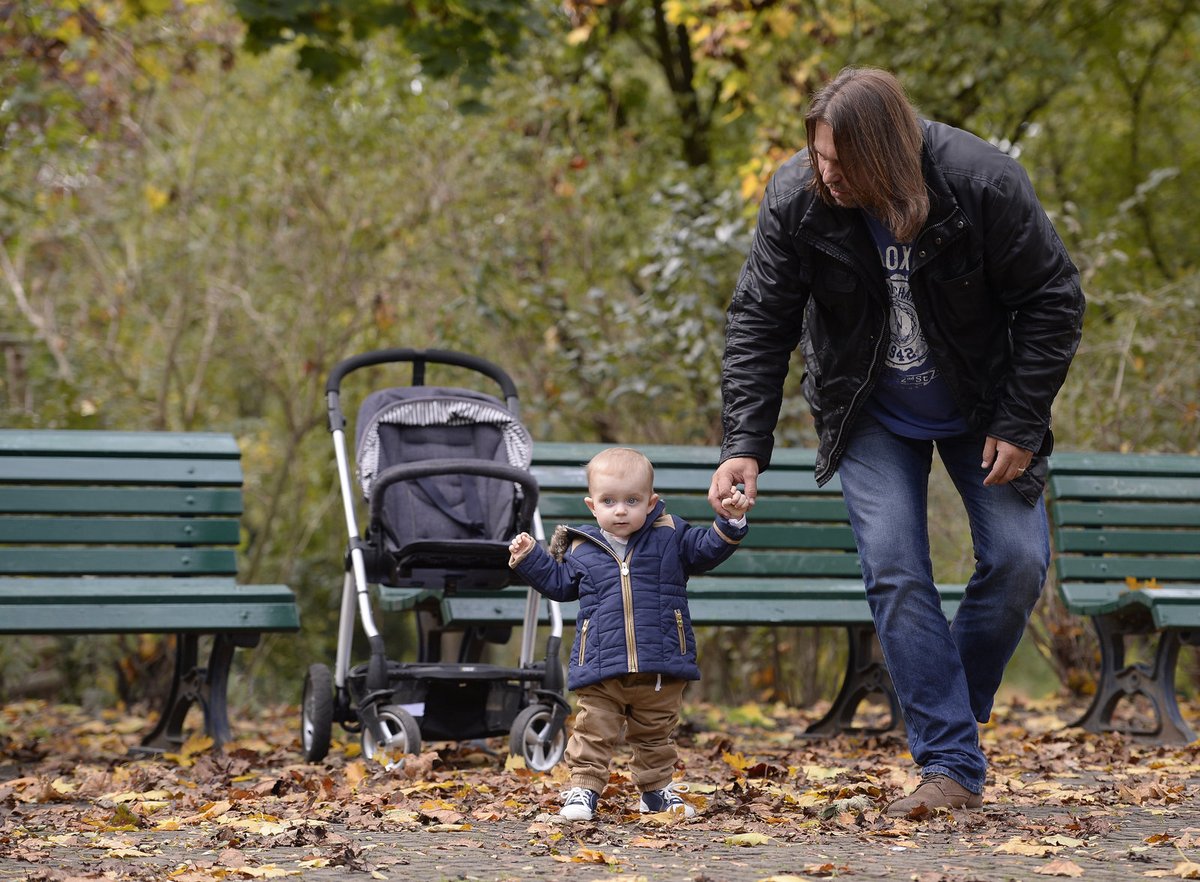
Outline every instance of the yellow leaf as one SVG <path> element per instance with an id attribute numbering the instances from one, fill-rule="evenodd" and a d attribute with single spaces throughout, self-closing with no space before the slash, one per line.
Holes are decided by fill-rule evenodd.
<path id="1" fill-rule="evenodd" d="M 743 772 L 753 763 L 746 759 L 742 753 L 732 754 L 725 752 L 722 756 L 723 761 L 732 769 L 736 772 Z"/>
<path id="2" fill-rule="evenodd" d="M 847 771 L 845 768 L 834 768 L 811 765 L 804 765 L 803 770 L 805 778 L 818 781 L 831 779 Z"/>
<path id="3" fill-rule="evenodd" d="M 148 183 L 143 186 L 143 196 L 147 204 L 152 210 L 156 211 L 162 208 L 168 203 L 170 198 L 169 193 L 156 187 Z"/>
<path id="4" fill-rule="evenodd" d="M 1134 577 L 1128 575 L 1125 579 L 1126 586 L 1129 591 L 1134 591 L 1138 590 L 1138 580 Z"/>
<path id="5" fill-rule="evenodd" d="M 368 773 L 364 762 L 359 760 L 346 764 L 345 771 L 345 775 L 347 783 L 352 789 L 356 789 L 361 782 L 367 777 Z"/>
<path id="6" fill-rule="evenodd" d="M 225 800 L 215 802 L 207 803 L 200 810 L 199 815 L 204 819 L 209 820 L 220 817 L 228 812 L 232 809 L 232 803 Z"/>
<path id="7" fill-rule="evenodd" d="M 581 848 L 574 856 L 569 859 L 571 862 L 586 863 L 596 863 L 610 865 L 614 865 L 619 863 L 618 859 L 605 855 L 601 850 L 586 848 Z"/>
<path id="8" fill-rule="evenodd" d="M 807 882 L 805 877 L 787 874 L 783 875 L 775 875 L 758 880 L 756 882 Z"/>
<path id="9" fill-rule="evenodd" d="M 1172 871 L 1175 875 L 1185 879 L 1200 879 L 1200 865 L 1189 861 L 1185 861 L 1176 864 Z"/>
<path id="10" fill-rule="evenodd" d="M 567 41 L 568 45 L 575 46 L 585 43 L 589 39 L 592 29 L 591 24 L 585 24 L 570 31 L 567 37 Z"/>
<path id="11" fill-rule="evenodd" d="M 527 764 L 524 755 L 509 754 L 505 762 L 505 771 L 511 772 L 521 770 L 527 770 Z"/>
<path id="12" fill-rule="evenodd" d="M 723 840 L 725 844 L 739 847 L 750 847 L 768 844 L 772 842 L 772 838 L 760 833 L 742 833 L 727 837 Z"/>

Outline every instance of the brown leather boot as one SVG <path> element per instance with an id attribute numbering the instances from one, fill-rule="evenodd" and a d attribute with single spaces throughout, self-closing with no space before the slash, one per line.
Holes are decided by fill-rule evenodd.
<path id="1" fill-rule="evenodd" d="M 968 790 L 957 782 L 945 775 L 935 775 L 925 780 L 909 795 L 894 801 L 887 806 L 886 814 L 890 816 L 906 816 L 922 806 L 928 812 L 939 808 L 966 809 L 974 809 L 982 807 L 982 796 Z"/>

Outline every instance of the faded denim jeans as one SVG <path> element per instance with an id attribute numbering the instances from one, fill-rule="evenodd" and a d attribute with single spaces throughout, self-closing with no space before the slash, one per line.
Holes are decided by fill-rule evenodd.
<path id="1" fill-rule="evenodd" d="M 976 794 L 983 791 L 987 764 L 979 744 L 977 723 L 987 722 L 1006 666 L 1018 644 L 1043 585 L 1050 558 L 1048 528 L 1043 500 L 1031 506 L 1009 485 L 984 487 L 981 463 L 985 437 L 973 435 L 926 441 L 900 437 L 864 414 L 853 431 L 838 471 L 861 558 L 867 595 L 886 664 L 894 684 L 906 726 L 911 754 L 925 778 L 945 774 Z M 946 622 L 934 584 L 928 534 L 928 484 L 934 446 L 965 505 L 977 564 L 952 624 Z"/>

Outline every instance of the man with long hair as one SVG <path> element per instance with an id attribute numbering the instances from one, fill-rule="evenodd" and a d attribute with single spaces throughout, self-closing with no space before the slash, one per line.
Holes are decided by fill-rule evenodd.
<path id="1" fill-rule="evenodd" d="M 1048 530 L 1042 494 L 1051 442 L 1050 411 L 1080 340 L 1084 302 L 1078 272 L 1016 160 L 966 131 L 920 118 L 895 76 L 881 70 L 847 67 L 815 95 L 806 117 L 808 146 L 774 173 L 761 203 L 754 240 L 729 307 L 722 378 L 724 439 L 709 498 L 717 513 L 738 483 L 754 498 L 760 473 L 769 466 L 790 354 L 799 345 L 804 359 L 803 389 L 818 432 L 815 478 L 823 484 L 838 472 L 856 538 L 867 596 L 884 656 L 900 702 L 912 757 L 921 768 L 921 786 L 888 806 L 888 814 L 907 815 L 919 809 L 980 807 L 987 771 L 976 722 L 987 722 L 1003 674 L 1040 593 L 1049 561 Z M 933 578 L 927 523 L 928 478 L 935 448 L 954 483 L 970 521 L 976 567 L 952 624 L 943 616 Z"/>

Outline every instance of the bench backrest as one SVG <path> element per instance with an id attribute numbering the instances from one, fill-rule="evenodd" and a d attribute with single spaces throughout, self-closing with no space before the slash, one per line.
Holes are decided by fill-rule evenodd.
<path id="1" fill-rule="evenodd" d="M 1055 551 L 1055 568 L 1060 586 L 1113 585 L 1131 590 L 1200 582 L 1200 457 L 1182 455 L 1056 452 L 1050 459 L 1049 496 Z"/>
<path id="2" fill-rule="evenodd" d="M 242 473 L 239 448 L 232 435 L 215 433 L 0 430 L 0 576 L 235 576 L 242 497 Z"/>
<path id="3" fill-rule="evenodd" d="M 786 448 L 776 451 L 769 471 L 764 474 L 752 514 L 752 529 L 739 551 L 712 573 L 732 582 L 777 578 L 825 578 L 841 582 L 861 579 L 861 571 L 846 508 L 836 479 L 819 489 L 813 477 L 814 451 Z M 539 509 L 547 535 L 559 523 L 595 523 L 583 500 L 587 489 L 584 467 L 589 459 L 607 444 L 539 443 L 534 445 L 533 470 L 540 486 Z M 655 466 L 655 489 L 665 501 L 667 511 L 697 525 L 707 525 L 714 517 L 706 495 L 720 454 L 716 447 L 661 445 L 638 446 Z"/>

